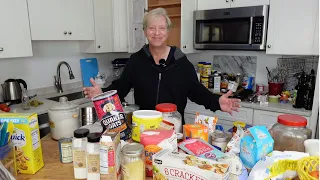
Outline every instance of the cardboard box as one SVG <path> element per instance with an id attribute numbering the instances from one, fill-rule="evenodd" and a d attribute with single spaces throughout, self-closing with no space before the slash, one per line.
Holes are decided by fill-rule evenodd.
<path id="1" fill-rule="evenodd" d="M 0 113 L 0 123 L 7 122 L 13 122 L 14 126 L 14 130 L 12 135 L 11 140 L 15 146 L 16 161 L 17 169 L 18 173 L 27 174 L 34 174 L 40 169 L 44 166 L 42 150 L 40 138 L 40 135 L 38 121 L 38 117 L 36 113 Z"/>
<path id="2" fill-rule="evenodd" d="M 249 169 L 253 168 L 253 167 L 259 160 L 267 155 L 273 151 L 274 141 L 272 137 L 265 126 L 255 126 L 248 129 L 249 134 L 248 132 L 241 140 L 240 145 L 240 158 L 242 161 L 244 166 Z"/>
<path id="3" fill-rule="evenodd" d="M 169 150 L 164 149 L 154 155 L 153 156 L 153 180 L 183 180 L 187 179 L 192 180 L 227 180 L 229 177 L 229 165 L 211 160 L 176 152 L 172 152 Z"/>
<path id="4" fill-rule="evenodd" d="M 120 133 L 118 132 L 109 132 L 105 131 L 102 136 L 100 140 L 100 179 L 103 180 L 120 180 L 121 178 L 121 168 L 120 155 L 121 151 L 120 138 Z"/>

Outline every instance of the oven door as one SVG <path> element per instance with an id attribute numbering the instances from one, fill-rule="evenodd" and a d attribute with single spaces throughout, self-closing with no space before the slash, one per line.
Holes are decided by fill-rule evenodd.
<path id="1" fill-rule="evenodd" d="M 213 10 L 195 11 L 194 14 L 194 45 L 195 49 L 228 49 L 251 50 L 265 50 L 265 45 L 266 39 L 268 6 L 255 6 L 253 7 L 234 8 Z"/>

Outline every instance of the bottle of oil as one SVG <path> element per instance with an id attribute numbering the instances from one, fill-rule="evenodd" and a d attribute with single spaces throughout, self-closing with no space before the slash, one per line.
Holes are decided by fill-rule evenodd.
<path id="1" fill-rule="evenodd" d="M 304 72 L 302 72 L 300 76 L 298 84 L 296 88 L 297 92 L 296 99 L 295 97 L 295 102 L 293 106 L 295 108 L 302 108 L 304 107 L 304 103 L 305 87 L 305 82 L 306 76 Z"/>

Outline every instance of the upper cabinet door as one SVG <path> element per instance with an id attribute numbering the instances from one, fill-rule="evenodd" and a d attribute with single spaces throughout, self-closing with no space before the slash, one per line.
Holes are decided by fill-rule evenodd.
<path id="1" fill-rule="evenodd" d="M 232 0 L 231 2 L 231 6 L 232 8 L 237 7 L 241 7 L 254 6 L 265 5 L 269 5 L 270 1 L 271 0 Z"/>
<path id="2" fill-rule="evenodd" d="M 32 50 L 32 46 L 31 42 L 29 22 L 28 17 L 27 4 L 26 0 L 0 0 L 0 15 L 1 19 L 0 38 L 0 58 L 24 57 L 31 56 L 33 55 Z"/>
<path id="3" fill-rule="evenodd" d="M 316 24 L 315 31 L 314 40 L 313 47 L 313 51 L 312 55 L 319 55 L 319 17 L 318 14 L 316 19 L 315 26 Z M 319 14 L 319 11 L 318 12 Z"/>
<path id="4" fill-rule="evenodd" d="M 181 50 L 185 53 L 193 53 L 197 51 L 193 48 L 193 36 L 194 38 L 193 31 L 193 11 L 195 11 L 197 7 L 197 1 L 202 1 L 200 0 L 191 0 L 193 1 L 187 0 L 181 0 Z"/>
<path id="5" fill-rule="evenodd" d="M 230 8 L 230 4 L 231 0 L 198 0 L 198 5 L 197 10 L 202 10 L 215 9 Z"/>
<path id="6" fill-rule="evenodd" d="M 128 52 L 128 27 L 127 14 L 128 12 L 126 11 L 127 7 L 127 0 L 112 0 L 113 2 L 113 25 L 114 33 L 113 31 L 114 43 L 114 52 Z"/>
<path id="7" fill-rule="evenodd" d="M 32 40 L 94 40 L 93 23 L 93 6 L 91 0 L 28 0 L 29 15 L 30 21 Z"/>
<path id="8" fill-rule="evenodd" d="M 66 4 L 68 16 L 66 17 L 68 21 L 67 28 L 68 26 L 68 30 L 72 33 L 71 35 L 68 33 L 70 40 L 94 40 L 94 20 L 93 5 L 93 1 L 91 0 L 64 0 L 65 5 Z"/>
<path id="9" fill-rule="evenodd" d="M 268 29 L 267 44 L 267 48 L 266 53 L 269 54 L 305 55 L 309 55 L 313 53 L 313 47 L 315 31 L 316 25 L 315 26 L 316 19 L 318 15 L 318 0 L 310 0 L 306 1 L 296 0 L 271 0 L 270 3 L 269 20 Z"/>
<path id="10" fill-rule="evenodd" d="M 129 0 L 131 1 L 127 1 L 127 5 L 128 11 L 127 9 L 128 15 L 127 13 L 128 25 L 128 51 L 129 53 L 133 53 L 138 51 L 145 45 L 146 39 L 144 35 L 143 26 L 143 20 L 146 9 L 146 0 Z"/>

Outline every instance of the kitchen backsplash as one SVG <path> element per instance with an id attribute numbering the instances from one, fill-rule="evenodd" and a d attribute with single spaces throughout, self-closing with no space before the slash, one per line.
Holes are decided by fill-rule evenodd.
<path id="1" fill-rule="evenodd" d="M 250 77 L 248 76 L 256 77 L 257 61 L 257 57 L 255 56 L 213 56 L 213 60 L 212 69 L 215 70 L 223 72 L 236 74 L 240 72 L 242 76 L 245 76 Z"/>

